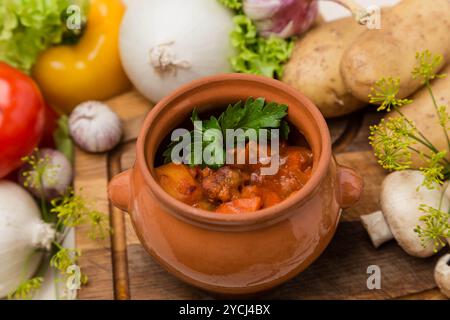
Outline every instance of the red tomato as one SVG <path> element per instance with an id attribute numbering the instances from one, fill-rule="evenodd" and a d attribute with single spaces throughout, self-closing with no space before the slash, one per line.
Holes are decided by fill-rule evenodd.
<path id="1" fill-rule="evenodd" d="M 0 62 L 0 178 L 4 177 L 22 164 L 21 158 L 30 154 L 40 141 L 44 127 L 44 121 L 45 105 L 41 94 L 36 84 L 31 78 L 14 68 L 4 63 Z"/>

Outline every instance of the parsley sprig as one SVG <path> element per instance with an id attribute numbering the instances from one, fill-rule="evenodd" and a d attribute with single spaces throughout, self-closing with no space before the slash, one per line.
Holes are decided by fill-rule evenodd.
<path id="1" fill-rule="evenodd" d="M 280 104 L 273 102 L 268 102 L 263 98 L 248 98 L 244 104 L 241 100 L 234 104 L 230 104 L 224 112 L 218 117 L 212 116 L 206 120 L 201 120 L 196 109 L 192 112 L 191 120 L 194 125 L 194 130 L 188 133 L 193 139 L 196 134 L 201 135 L 202 139 L 201 150 L 212 144 L 217 143 L 217 137 L 207 135 L 208 129 L 217 129 L 222 133 L 222 137 L 226 137 L 226 133 L 228 129 L 243 129 L 244 133 L 246 129 L 253 129 L 257 131 L 261 129 L 280 129 L 280 134 L 283 139 L 288 139 L 290 129 L 288 123 L 283 119 L 287 114 L 288 105 Z M 165 163 L 172 162 L 172 151 L 175 145 L 181 141 L 183 137 L 179 139 L 171 142 L 163 154 Z M 196 164 L 194 152 L 196 147 L 193 141 L 189 148 L 190 152 L 186 160 L 188 164 L 192 165 Z M 225 163 L 224 158 L 225 152 L 219 158 L 222 160 L 208 166 L 214 169 L 220 168 Z M 195 126 L 199 120 L 202 124 L 201 128 Z M 237 140 L 242 139 L 248 139 L 244 134 L 242 137 L 237 137 Z"/>
<path id="2" fill-rule="evenodd" d="M 447 142 L 447 148 L 439 151 L 428 138 L 420 131 L 412 120 L 408 119 L 402 111 L 403 107 L 413 102 L 412 100 L 399 98 L 400 80 L 393 78 L 383 78 L 376 83 L 369 96 L 370 102 L 379 106 L 377 111 L 385 111 L 396 114 L 395 116 L 384 119 L 377 125 L 371 127 L 369 140 L 380 165 L 390 171 L 397 171 L 410 169 L 412 165 L 412 157 L 414 153 L 424 160 L 425 165 L 419 168 L 424 177 L 423 186 L 432 189 L 439 185 L 443 185 L 450 177 L 450 162 L 447 158 L 450 147 L 450 141 L 448 133 L 450 121 L 450 116 L 447 110 L 447 106 L 439 106 L 433 92 L 431 80 L 443 78 L 447 75 L 436 73 L 443 64 L 443 55 L 434 55 L 427 50 L 416 54 L 417 65 L 412 72 L 412 77 L 421 81 L 429 93 L 438 118 L 440 127 L 444 132 Z M 417 226 L 414 230 L 420 238 L 423 246 L 432 241 L 436 250 L 442 246 L 444 239 L 450 237 L 450 213 L 442 211 L 441 205 L 437 208 L 421 205 L 419 209 L 425 214 L 419 219 L 423 222 L 423 226 Z M 419 151 L 418 145 L 424 146 L 426 151 Z M 447 186 L 443 191 L 442 198 L 444 195 Z"/>

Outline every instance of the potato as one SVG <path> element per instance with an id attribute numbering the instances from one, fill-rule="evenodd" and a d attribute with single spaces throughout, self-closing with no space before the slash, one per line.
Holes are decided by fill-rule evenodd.
<path id="1" fill-rule="evenodd" d="M 430 95 L 426 88 L 423 88 L 411 97 L 414 102 L 401 108 L 401 112 L 410 120 L 414 122 L 419 131 L 423 133 L 426 138 L 439 150 L 449 150 L 444 132 L 440 125 L 438 116 Z M 438 106 L 443 106 L 444 104 L 447 108 L 447 112 L 450 113 L 450 64 L 441 72 L 449 75 L 445 78 L 432 81 L 432 89 L 437 101 Z M 424 165 L 423 159 L 413 153 L 413 168 L 417 169 Z M 417 144 L 413 147 L 425 153 L 430 153 L 429 149 L 421 144 Z M 394 110 L 389 116 L 399 116 Z M 450 150 L 447 157 L 450 161 Z M 450 136 L 450 130 L 447 130 L 447 131 Z"/>
<path id="2" fill-rule="evenodd" d="M 202 192 L 200 186 L 192 176 L 185 165 L 169 163 L 155 169 L 157 177 L 162 188 L 169 194 L 176 199 L 188 204 L 193 204 L 202 199 Z"/>
<path id="3" fill-rule="evenodd" d="M 441 69 L 450 59 L 450 0 L 435 0 L 431 1 L 417 0 L 403 0 L 400 4 L 381 14 L 382 30 L 367 30 L 352 44 L 344 54 L 341 64 L 341 72 L 347 87 L 356 98 L 368 102 L 368 96 L 376 81 L 384 77 L 400 78 L 401 83 L 400 98 L 408 97 L 421 87 L 420 81 L 412 79 L 411 72 L 416 65 L 416 52 L 422 52 L 428 50 L 434 54 L 442 54 L 445 62 L 438 68 Z"/>
<path id="4" fill-rule="evenodd" d="M 310 98 L 321 111 L 325 117 L 335 117 L 347 114 L 360 108 L 365 104 L 352 96 L 345 87 L 340 72 L 340 60 L 345 50 L 358 36 L 364 32 L 365 27 L 358 25 L 353 18 L 347 18 L 320 25 L 320 26 L 313 29 L 303 38 L 297 41 L 291 58 L 285 68 L 284 75 L 282 80 L 286 83 L 292 86 Z"/>

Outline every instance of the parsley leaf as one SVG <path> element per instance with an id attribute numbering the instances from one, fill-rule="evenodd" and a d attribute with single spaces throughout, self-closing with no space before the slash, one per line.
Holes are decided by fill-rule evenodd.
<path id="1" fill-rule="evenodd" d="M 246 102 L 244 106 L 242 106 L 242 102 L 240 101 L 234 105 L 230 105 L 224 113 L 220 116 L 219 121 L 224 133 L 228 129 L 236 129 L 240 128 L 245 129 L 253 129 L 258 130 L 262 128 L 279 128 L 281 123 L 281 119 L 287 115 L 287 106 L 273 102 L 266 103 L 264 98 L 252 99 L 254 98 L 249 98 Z"/>
<path id="2" fill-rule="evenodd" d="M 233 105 L 230 104 L 227 109 L 223 112 L 219 118 L 219 122 L 224 131 L 228 128 L 236 128 L 238 127 L 241 120 L 245 115 L 246 113 L 246 110 L 244 106 L 243 108 L 242 101 L 240 101 Z"/>
<path id="3" fill-rule="evenodd" d="M 253 129 L 257 131 L 260 129 L 273 129 L 280 128 L 280 133 L 282 138 L 287 140 L 289 135 L 290 129 L 288 123 L 283 119 L 287 114 L 288 105 L 278 104 L 274 102 L 266 102 L 264 98 L 258 98 L 256 99 L 249 97 L 245 103 L 241 101 L 234 104 L 230 104 L 227 108 L 218 118 L 212 116 L 207 120 L 200 120 L 197 109 L 193 110 L 191 120 L 194 125 L 194 129 L 177 140 L 171 142 L 163 153 L 164 163 L 171 163 L 171 154 L 174 147 L 185 138 L 189 134 L 192 141 L 196 133 L 202 134 L 201 150 L 203 150 L 211 144 L 218 143 L 217 136 L 208 132 L 209 129 L 216 129 L 222 132 L 222 140 L 226 135 L 226 130 L 231 129 L 235 130 L 238 129 Z M 192 142 L 190 146 L 185 160 L 191 165 L 195 165 L 194 162 L 195 142 Z M 217 169 L 224 165 L 225 152 L 221 158 L 221 160 L 213 164 L 207 165 L 213 169 Z M 201 121 L 201 128 L 197 123 Z"/>
<path id="4" fill-rule="evenodd" d="M 280 128 L 281 119 L 287 115 L 287 105 L 280 105 L 274 102 L 265 103 L 265 98 L 259 98 L 255 100 L 253 98 L 249 98 L 247 101 L 245 106 L 246 112 L 245 116 L 240 120 L 239 127 L 246 129 L 253 129 L 257 130 L 263 128 Z"/>
<path id="5" fill-rule="evenodd" d="M 284 120 L 282 120 L 280 126 L 280 132 L 283 139 L 287 140 L 289 136 L 290 130 L 289 124 Z"/>

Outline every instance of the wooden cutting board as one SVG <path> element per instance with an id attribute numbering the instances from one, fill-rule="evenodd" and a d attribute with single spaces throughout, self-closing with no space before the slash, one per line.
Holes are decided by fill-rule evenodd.
<path id="1" fill-rule="evenodd" d="M 343 212 L 340 224 L 333 241 L 322 256 L 304 272 L 287 283 L 262 296 L 263 299 L 444 299 L 437 289 L 433 279 L 433 271 L 438 257 L 426 259 L 413 258 L 404 253 L 394 241 L 382 246 L 379 250 L 374 249 L 359 221 L 359 216 L 379 209 L 378 198 L 379 188 L 386 173 L 378 166 L 367 143 L 368 127 L 378 121 L 381 115 L 368 111 L 328 122 L 333 139 L 336 157 L 339 163 L 355 168 L 364 178 L 365 188 L 361 201 L 354 207 Z M 100 155 L 88 154 L 80 150 L 76 150 L 75 172 L 75 191 L 96 202 L 97 209 L 109 214 L 110 222 L 113 231 L 110 238 L 100 241 L 93 241 L 88 238 L 86 228 L 76 228 L 76 243 L 78 248 L 82 250 L 81 267 L 89 278 L 89 284 L 79 291 L 79 299 L 210 299 L 215 297 L 181 282 L 166 272 L 148 255 L 140 244 L 132 226 L 128 215 L 110 205 L 107 198 L 107 184 L 111 177 L 133 165 L 135 157 L 135 141 L 143 120 L 152 106 L 136 92 L 130 92 L 109 101 L 110 106 L 119 114 L 124 124 L 125 134 L 121 145 L 108 154 Z M 368 290 L 366 283 L 368 277 L 367 270 L 368 265 L 378 265 L 382 270 L 381 290 Z"/>

